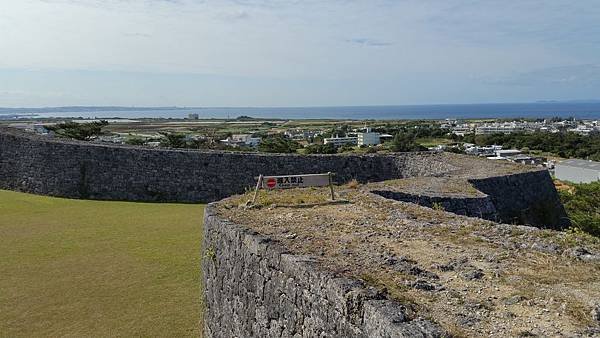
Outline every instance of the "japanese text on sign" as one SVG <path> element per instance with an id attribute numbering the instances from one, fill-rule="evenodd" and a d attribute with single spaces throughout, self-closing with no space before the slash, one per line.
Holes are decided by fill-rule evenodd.
<path id="1" fill-rule="evenodd" d="M 307 187 L 326 186 L 330 185 L 330 176 L 327 172 L 326 174 L 293 175 L 283 176 L 264 176 L 263 178 L 262 187 L 265 189 L 281 189 L 301 187 Z"/>

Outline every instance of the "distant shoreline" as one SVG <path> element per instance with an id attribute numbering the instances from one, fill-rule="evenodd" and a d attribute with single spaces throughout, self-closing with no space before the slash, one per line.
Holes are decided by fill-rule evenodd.
<path id="1" fill-rule="evenodd" d="M 189 114 L 198 114 L 199 119 L 234 119 L 239 116 L 247 116 L 259 119 L 322 119 L 337 120 L 342 119 L 365 120 L 415 120 L 464 119 L 525 118 L 574 117 L 580 119 L 600 119 L 600 101 L 586 101 L 584 102 L 560 102 L 460 104 L 414 105 L 382 106 L 281 107 L 192 107 L 188 108 L 180 107 L 111 107 L 105 106 L 93 107 L 87 106 L 73 107 L 25 108 L 0 108 L 0 119 L 6 119 L 8 115 L 41 118 L 148 118 L 178 119 L 187 118 Z"/>

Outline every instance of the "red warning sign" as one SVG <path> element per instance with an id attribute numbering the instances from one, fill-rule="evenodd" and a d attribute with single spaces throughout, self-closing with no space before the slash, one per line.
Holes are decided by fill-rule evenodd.
<path id="1" fill-rule="evenodd" d="M 277 182 L 275 178 L 269 178 L 266 180 L 266 184 L 269 189 L 273 189 L 276 186 Z"/>

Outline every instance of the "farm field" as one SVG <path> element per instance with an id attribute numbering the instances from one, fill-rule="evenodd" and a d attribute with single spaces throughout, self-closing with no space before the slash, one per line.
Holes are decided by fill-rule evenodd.
<path id="1" fill-rule="evenodd" d="M 160 204 L 72 200 L 0 191 L 0 337 L 39 337 L 43 336 L 102 337 L 122 336 L 167 337 L 200 336 L 201 320 L 200 265 L 203 206 L 188 204 Z"/>

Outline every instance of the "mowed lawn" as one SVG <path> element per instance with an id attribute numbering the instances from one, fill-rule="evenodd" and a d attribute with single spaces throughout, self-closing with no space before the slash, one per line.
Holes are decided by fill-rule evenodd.
<path id="1" fill-rule="evenodd" d="M 200 249 L 203 205 L 133 203 L 73 200 L 37 196 L 0 190 L 0 337 L 135 337 L 176 337 L 201 335 Z"/>

